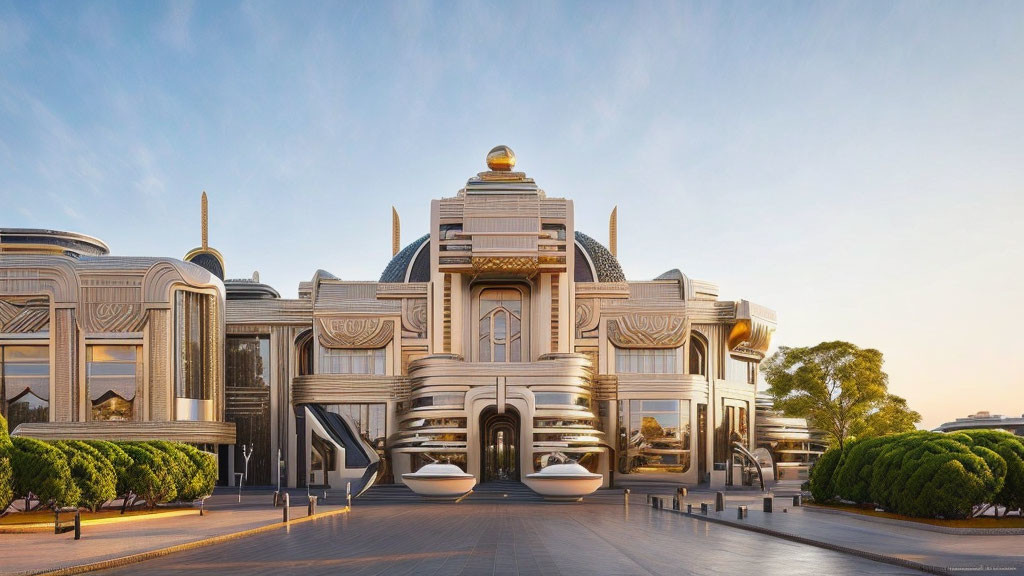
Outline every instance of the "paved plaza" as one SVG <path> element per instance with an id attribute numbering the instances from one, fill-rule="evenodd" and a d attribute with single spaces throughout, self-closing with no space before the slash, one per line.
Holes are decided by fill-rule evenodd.
<path id="1" fill-rule="evenodd" d="M 426 503 L 358 505 L 352 512 L 253 537 L 172 555 L 102 573 L 107 574 L 253 574 L 452 575 L 456 574 L 575 575 L 784 574 L 915 574 L 915 571 L 709 523 L 646 507 L 638 502 L 626 509 L 619 498 L 607 497 L 579 505 L 538 502 L 465 501 L 459 504 Z"/>

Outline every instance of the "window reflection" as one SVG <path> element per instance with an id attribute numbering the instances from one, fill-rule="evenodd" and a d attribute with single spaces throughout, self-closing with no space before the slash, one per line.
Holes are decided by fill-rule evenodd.
<path id="1" fill-rule="evenodd" d="M 627 349 L 615 348 L 616 360 L 616 373 L 675 373 L 677 349 Z"/>
<path id="2" fill-rule="evenodd" d="M 47 346 L 13 346 L 0 346 L 0 408 L 8 421 L 9 430 L 14 430 L 20 423 L 49 422 L 49 352 Z"/>
<path id="3" fill-rule="evenodd" d="M 334 349 L 322 347 L 320 355 L 320 373 L 325 374 L 385 374 L 386 348 L 368 349 Z"/>
<path id="4" fill-rule="evenodd" d="M 690 464 L 690 434 L 689 401 L 670 399 L 660 400 L 619 400 L 619 471 L 624 474 L 639 473 L 682 473 L 688 471 Z"/>
<path id="5" fill-rule="evenodd" d="M 86 382 L 89 399 L 91 403 L 91 420 L 126 421 L 135 419 L 134 404 L 139 380 L 142 375 L 141 356 L 138 345 L 89 345 L 86 349 Z"/>

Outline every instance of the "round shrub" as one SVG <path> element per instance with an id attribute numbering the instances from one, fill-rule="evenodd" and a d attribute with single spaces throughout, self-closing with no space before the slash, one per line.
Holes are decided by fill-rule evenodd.
<path id="1" fill-rule="evenodd" d="M 812 496 L 815 502 L 824 503 L 835 499 L 836 495 L 833 476 L 842 458 L 843 451 L 838 448 L 833 448 L 826 451 L 816 462 L 810 472 L 809 485 Z"/>
<path id="2" fill-rule="evenodd" d="M 12 447 L 8 429 L 8 424 L 5 418 L 0 414 L 0 452 L 4 452 Z"/>
<path id="3" fill-rule="evenodd" d="M 0 456 L 0 515 L 3 515 L 13 500 L 12 474 L 12 469 L 10 461 L 6 456 Z"/>
<path id="4" fill-rule="evenodd" d="M 190 483 L 192 490 L 185 496 L 178 495 L 180 500 L 193 500 L 211 496 L 218 477 L 217 460 L 216 455 L 200 450 L 192 445 L 184 444 L 175 444 L 176 448 L 185 453 L 193 465 L 192 472 L 193 477 Z"/>
<path id="5" fill-rule="evenodd" d="M 67 459 L 73 480 L 80 493 L 77 505 L 81 507 L 86 507 L 94 511 L 108 501 L 113 500 L 116 496 L 117 477 L 113 465 L 95 448 L 81 441 L 60 441 L 52 444 L 58 449 L 62 451 Z"/>
<path id="6" fill-rule="evenodd" d="M 151 447 L 162 452 L 169 460 L 173 461 L 173 475 L 176 491 L 176 499 L 182 501 L 190 501 L 199 498 L 203 489 L 203 480 L 200 476 L 197 467 L 184 448 L 184 444 L 173 443 L 164 441 L 152 441 L 147 443 Z"/>
<path id="7" fill-rule="evenodd" d="M 846 443 L 843 450 L 843 457 L 833 475 L 834 490 L 837 496 L 845 500 L 852 501 L 860 504 L 872 501 L 870 490 L 874 465 L 879 455 L 888 446 L 887 437 L 875 437 Z"/>
<path id="8" fill-rule="evenodd" d="M 128 488 L 128 481 L 130 474 L 130 467 L 135 463 L 122 448 L 113 442 L 96 440 L 92 440 L 84 442 L 100 453 L 112 466 L 116 480 L 115 491 L 118 496 L 127 496 L 131 490 Z"/>
<path id="9" fill-rule="evenodd" d="M 127 476 L 125 484 L 128 490 L 145 500 L 147 506 L 151 508 L 162 502 L 172 501 L 177 495 L 175 482 L 176 468 L 175 460 L 169 457 L 162 451 L 144 442 L 126 442 L 117 444 L 133 462 L 127 469 Z"/>
<path id="10" fill-rule="evenodd" d="M 1001 490 L 994 496 L 992 503 L 1005 507 L 1009 510 L 1017 510 L 1024 509 L 1024 439 L 1005 431 L 988 429 L 984 430 L 968 430 L 960 432 L 961 436 L 966 436 L 974 445 L 990 449 L 1001 457 L 1006 465 L 1006 474 L 1004 483 Z"/>
<path id="11" fill-rule="evenodd" d="M 11 439 L 14 446 L 10 451 L 13 474 L 13 488 L 16 496 L 26 496 L 31 493 L 36 495 L 42 503 L 58 506 L 71 506 L 78 503 L 80 496 L 79 488 L 75 485 L 66 457 L 60 450 L 46 443 L 30 438 L 16 437 Z"/>

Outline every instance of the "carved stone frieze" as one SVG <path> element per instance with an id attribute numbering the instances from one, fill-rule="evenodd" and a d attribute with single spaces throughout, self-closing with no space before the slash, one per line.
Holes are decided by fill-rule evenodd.
<path id="1" fill-rule="evenodd" d="M 46 297 L 9 297 L 0 299 L 0 333 L 17 333 L 21 334 L 43 332 L 49 329 L 50 318 L 48 301 Z"/>
<path id="2" fill-rule="evenodd" d="M 589 336 L 588 332 L 595 330 L 598 326 L 600 318 L 600 300 L 592 299 L 577 299 L 575 307 L 575 333 L 577 338 L 581 338 Z"/>
<path id="3" fill-rule="evenodd" d="M 689 331 L 690 322 L 686 317 L 677 315 L 635 313 L 625 315 L 609 320 L 607 328 L 608 338 L 615 346 L 622 348 L 673 348 L 681 346 L 685 340 Z"/>
<path id="4" fill-rule="evenodd" d="M 412 336 L 418 338 L 425 338 L 427 334 L 427 299 L 416 298 L 414 299 L 406 299 L 402 301 L 402 322 L 403 330 L 407 332 Z"/>
<path id="5" fill-rule="evenodd" d="M 392 340 L 394 335 L 394 321 L 377 318 L 345 317 L 321 317 L 317 319 L 319 325 L 318 336 L 321 345 L 330 348 L 379 348 L 384 346 Z"/>
<path id="6" fill-rule="evenodd" d="M 91 278 L 82 282 L 81 290 L 79 322 L 82 330 L 88 333 L 107 333 L 136 332 L 141 330 L 146 318 L 142 300 L 142 289 L 141 282 L 133 279 Z"/>

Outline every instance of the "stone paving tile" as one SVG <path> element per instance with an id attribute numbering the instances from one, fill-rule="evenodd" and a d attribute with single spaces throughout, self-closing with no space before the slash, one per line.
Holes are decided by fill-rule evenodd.
<path id="1" fill-rule="evenodd" d="M 755 572 L 760 576 L 803 574 L 911 574 L 915 572 L 850 556 L 707 523 L 639 505 L 626 509 L 618 503 L 557 504 L 549 503 L 465 502 L 446 506 L 428 505 L 378 505 L 354 509 L 351 514 L 320 520 L 281 531 L 178 554 L 106 572 L 110 574 L 278 574 L 282 573 L 370 575 L 548 575 L 604 574 L 614 575 L 745 574 Z"/>

